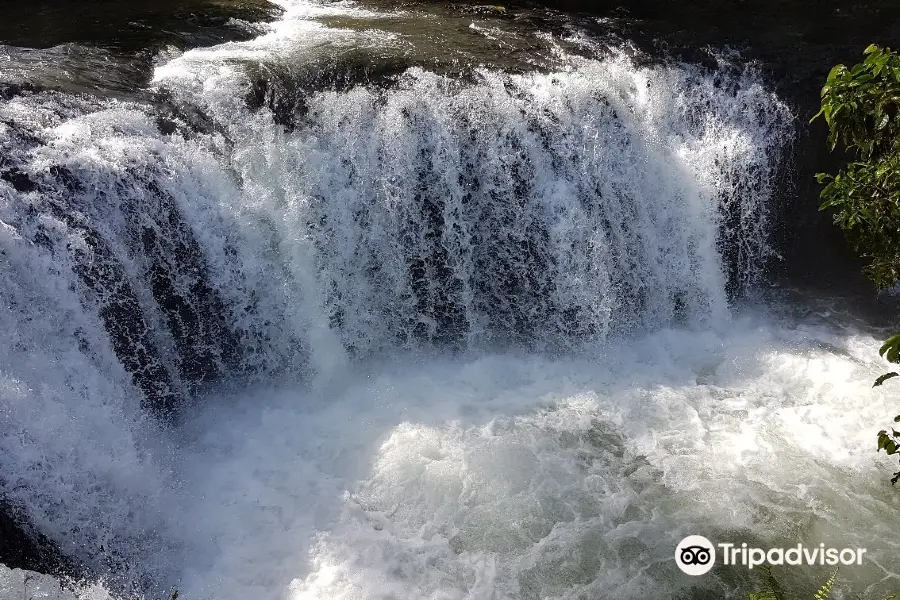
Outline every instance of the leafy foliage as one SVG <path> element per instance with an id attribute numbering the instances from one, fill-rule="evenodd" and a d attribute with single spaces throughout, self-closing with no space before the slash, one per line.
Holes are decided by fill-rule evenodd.
<path id="1" fill-rule="evenodd" d="M 879 354 L 890 362 L 895 364 L 900 363 L 900 334 L 896 334 L 885 341 L 879 351 Z"/>
<path id="2" fill-rule="evenodd" d="M 881 430 L 878 435 L 878 451 L 884 450 L 888 456 L 900 454 L 900 432 L 892 429 L 890 434 L 885 430 Z M 880 355 L 890 362 L 896 364 L 900 364 L 900 334 L 896 334 L 885 341 L 879 351 Z M 875 382 L 873 388 L 882 385 L 886 380 L 900 376 L 899 372 L 890 372 L 880 376 Z M 892 485 L 900 481 L 900 471 L 894 473 L 891 479 Z M 895 423 L 900 422 L 900 414 L 893 419 Z"/>
<path id="3" fill-rule="evenodd" d="M 865 60 L 851 68 L 839 64 L 832 69 L 821 92 L 822 108 L 813 120 L 824 116 L 829 128 L 828 141 L 833 151 L 839 144 L 854 159 L 835 175 L 819 173 L 816 178 L 822 185 L 820 210 L 832 210 L 834 222 L 843 230 L 851 247 L 869 262 L 863 270 L 879 288 L 884 289 L 900 282 L 900 56 L 888 48 L 871 45 L 864 51 Z M 885 429 L 878 433 L 878 450 L 884 450 L 889 455 L 900 454 L 900 433 L 892 429 L 890 435 Z M 900 333 L 886 340 L 879 353 L 891 363 L 900 364 Z M 881 386 L 885 381 L 900 376 L 900 372 L 888 372 L 877 378 L 873 387 Z M 891 479 L 892 485 L 900 480 L 899 470 Z"/>
<path id="4" fill-rule="evenodd" d="M 766 590 L 758 592 L 749 594 L 749 600 L 783 600 L 773 592 Z"/>
<path id="5" fill-rule="evenodd" d="M 749 594 L 748 600 L 789 600 L 781 585 L 771 571 L 771 567 L 766 565 L 757 568 L 763 579 L 761 586 L 760 591 Z M 834 569 L 829 578 L 815 593 L 813 600 L 827 600 L 830 596 L 832 590 L 836 582 L 837 574 L 837 569 Z M 900 596 L 892 594 L 880 600 L 900 600 Z M 859 600 L 861 596 L 853 596 Z"/>
<path id="6" fill-rule="evenodd" d="M 889 48 L 882 48 L 873 44 L 864 50 L 865 60 L 849 69 L 841 63 L 832 69 L 822 90 L 822 109 L 813 119 L 823 114 L 830 129 L 829 140 L 833 150 L 840 141 L 850 150 L 857 150 L 864 161 L 874 156 L 887 154 L 896 149 L 896 141 L 900 132 L 900 123 L 896 119 L 900 102 L 900 57 Z"/>
<path id="7" fill-rule="evenodd" d="M 895 364 L 900 363 L 900 334 L 896 334 L 885 341 L 878 353 L 888 361 Z M 900 376 L 899 372 L 890 372 L 878 377 L 872 387 L 880 386 L 887 380 Z"/>
<path id="8" fill-rule="evenodd" d="M 829 598 L 831 589 L 835 583 L 837 572 L 836 568 L 832 573 L 830 577 L 824 585 L 818 590 L 814 596 L 815 600 L 826 600 Z"/>
<path id="9" fill-rule="evenodd" d="M 833 149 L 840 145 L 856 159 L 835 175 L 820 173 L 816 179 L 825 186 L 821 193 L 821 210 L 834 210 L 834 222 L 843 229 L 852 248 L 868 261 L 865 271 L 880 289 L 889 287 L 900 281 L 900 56 L 889 49 L 872 45 L 865 50 L 865 61 L 850 68 L 840 64 L 832 69 L 822 90 L 822 109 L 812 120 L 824 116 L 829 128 L 829 144 Z"/>
<path id="10" fill-rule="evenodd" d="M 872 387 L 877 387 L 882 385 L 886 380 L 899 376 L 900 376 L 900 373 L 894 372 L 888 372 L 878 377 Z"/>
<path id="11" fill-rule="evenodd" d="M 770 565 L 763 565 L 758 568 L 763 578 L 763 584 L 758 592 L 749 594 L 749 600 L 786 600 L 784 592 L 780 584 L 772 573 Z"/>

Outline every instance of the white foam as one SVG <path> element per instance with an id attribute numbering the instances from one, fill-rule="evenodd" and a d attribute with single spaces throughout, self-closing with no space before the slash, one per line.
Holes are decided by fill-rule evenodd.
<path id="1" fill-rule="evenodd" d="M 887 533 L 896 497 L 886 480 L 890 462 L 873 452 L 873 431 L 895 411 L 888 393 L 871 389 L 871 379 L 884 368 L 871 351 L 877 341 L 861 334 L 838 342 L 829 328 L 803 326 L 788 335 L 777 325 L 757 317 L 743 319 L 723 333 L 667 330 L 587 359 L 503 355 L 393 363 L 345 377 L 323 397 L 294 390 L 259 390 L 228 399 L 212 398 L 185 429 L 190 505 L 183 514 L 189 535 L 208 542 L 194 551 L 210 561 L 202 572 L 188 569 L 180 583 L 190 597 L 241 598 L 488 598 L 665 597 L 696 584 L 710 590 L 725 584 L 712 580 L 695 581 L 679 576 L 670 557 L 678 540 L 689 532 L 724 541 L 760 541 L 765 545 L 806 543 L 869 548 L 871 563 L 843 574 L 852 589 L 879 580 L 897 548 Z M 737 571 L 717 571 L 720 580 L 746 585 Z M 826 340 L 840 343 L 843 355 L 818 348 Z M 785 576 L 816 581 L 815 573 L 793 572 Z"/>
<path id="2" fill-rule="evenodd" d="M 638 67 L 620 55 L 596 61 L 571 57 L 558 73 L 511 76 L 484 69 L 466 83 L 412 68 L 388 89 L 361 86 L 309 93 L 295 130 L 276 123 L 268 109 L 248 109 L 252 65 L 288 67 L 305 57 L 390 41 L 384 34 L 330 29 L 309 19 L 329 11 L 358 11 L 353 5 L 289 3 L 286 16 L 255 40 L 160 57 L 153 84 L 209 117 L 204 130 L 163 135 L 149 106 L 28 93 L 0 105 L 0 150 L 44 191 L 20 191 L 0 180 L 0 326 L 0 459 L 2 492 L 24 507 L 38 528 L 68 551 L 156 596 L 176 586 L 185 598 L 649 598 L 687 589 L 670 558 L 676 541 L 686 533 L 742 535 L 775 543 L 798 538 L 864 545 L 887 571 L 897 550 L 890 535 L 896 499 L 884 482 L 890 463 L 872 450 L 872 434 L 894 414 L 886 394 L 869 383 L 882 370 L 872 337 L 782 316 L 733 316 L 726 290 L 727 261 L 751 284 L 774 253 L 769 239 L 775 171 L 792 128 L 790 112 L 750 73 L 712 74 L 686 66 Z M 74 272 L 75 250 L 92 251 L 76 223 L 91 227 L 114 255 L 175 386 L 189 396 L 193 390 L 175 374 L 178 348 L 154 297 L 142 237 L 148 230 L 167 242 L 197 241 L 211 286 L 243 351 L 240 370 L 215 389 L 202 388 L 182 428 L 162 431 L 140 414 L 140 393 L 118 360 L 99 313 L 105 294 L 87 288 Z M 702 581 L 706 589 L 733 590 L 742 580 L 732 572 Z M 173 287 L 191 299 L 192 275 L 173 268 Z M 162 199 L 170 199 L 184 227 L 174 227 Z M 881 578 L 870 565 L 852 574 L 860 581 Z M 67 188 L 50 169 L 60 167 L 77 181 Z"/>
<path id="3" fill-rule="evenodd" d="M 78 584 L 67 584 L 47 575 L 18 569 L 10 569 L 0 563 L 0 597 L 7 599 L 22 598 L 29 600 L 114 600 L 114 596 L 101 585 L 97 584 L 82 585 Z"/>

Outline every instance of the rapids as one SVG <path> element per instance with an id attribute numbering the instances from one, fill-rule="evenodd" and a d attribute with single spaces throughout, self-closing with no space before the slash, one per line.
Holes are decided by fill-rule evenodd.
<path id="1" fill-rule="evenodd" d="M 718 68 L 635 60 L 629 49 L 537 32 L 543 63 L 531 70 L 485 64 L 453 73 L 402 64 L 427 50 L 383 23 L 406 16 L 348 5 L 283 0 L 284 14 L 252 40 L 159 55 L 145 94 L 123 98 L 26 88 L 0 101 L 0 483 L 0 492 L 65 553 L 84 562 L 113 594 L 227 600 L 362 598 L 745 598 L 750 574 L 726 566 L 699 580 L 680 574 L 671 558 L 676 543 L 688 533 L 773 546 L 803 543 L 868 548 L 866 565 L 840 573 L 843 580 L 887 593 L 900 577 L 891 531 L 897 496 L 884 483 L 888 461 L 873 450 L 873 432 L 897 410 L 870 382 L 884 369 L 875 352 L 878 332 L 833 308 L 805 308 L 766 291 L 766 268 L 779 256 L 773 239 L 796 126 L 790 110 L 750 67 L 720 55 Z M 377 55 L 392 67 L 331 86 L 310 78 L 308 65 L 356 61 L 360 53 Z M 477 24 L 467 33 L 494 43 L 525 34 Z M 785 574 L 800 586 L 822 583 L 825 568 Z M 15 590 L 19 579 L 5 571 L 1 590 Z M 108 593 L 96 584 L 81 597 Z"/>

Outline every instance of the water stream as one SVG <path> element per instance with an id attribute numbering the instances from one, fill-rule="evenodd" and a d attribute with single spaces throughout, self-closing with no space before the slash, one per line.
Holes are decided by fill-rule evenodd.
<path id="1" fill-rule="evenodd" d="M 722 566 L 703 579 L 681 574 L 671 556 L 686 534 L 772 546 L 802 543 L 868 548 L 867 563 L 840 575 L 859 592 L 890 592 L 900 576 L 892 524 L 898 498 L 885 482 L 889 462 L 873 452 L 873 434 L 897 411 L 888 393 L 870 387 L 884 367 L 875 353 L 878 332 L 822 302 L 804 309 L 767 291 L 765 269 L 777 256 L 773 238 L 795 126 L 793 114 L 752 69 L 721 55 L 719 68 L 633 60 L 629 47 L 465 18 L 488 46 L 454 44 L 466 69 L 424 65 L 421 56 L 435 51 L 395 25 L 426 14 L 284 0 L 284 15 L 249 41 L 158 54 L 147 89 L 126 98 L 24 89 L 0 101 L 0 491 L 66 553 L 87 563 L 113 592 L 160 597 L 175 587 L 185 599 L 746 598 L 749 572 Z M 534 63 L 475 60 L 493 44 L 530 48 Z M 316 68 L 357 65 L 368 55 L 372 65 L 328 86 L 313 76 Z M 829 575 L 825 567 L 785 572 L 786 580 L 811 587 Z M 34 74 L 7 48 L 0 81 Z"/>

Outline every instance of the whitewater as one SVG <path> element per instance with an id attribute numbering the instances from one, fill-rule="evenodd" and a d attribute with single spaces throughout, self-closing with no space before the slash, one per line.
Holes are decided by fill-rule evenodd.
<path id="1" fill-rule="evenodd" d="M 677 63 L 636 61 L 629 50 L 540 34 L 553 66 L 515 74 L 480 65 L 459 76 L 411 66 L 386 78 L 315 88 L 297 66 L 360 52 L 414 54 L 421 49 L 378 22 L 398 16 L 344 3 L 322 4 L 284 0 L 285 14 L 250 41 L 158 55 L 147 102 L 28 90 L 0 101 L 0 328 L 0 495 L 22 509 L 37 529 L 100 578 L 59 598 L 181 597 L 187 600 L 745 598 L 750 572 L 721 567 L 698 579 L 680 573 L 672 557 L 678 541 L 691 534 L 770 547 L 798 545 L 867 548 L 865 564 L 841 571 L 839 580 L 858 593 L 888 593 L 900 580 L 894 526 L 898 497 L 887 481 L 892 462 L 874 450 L 874 436 L 898 411 L 890 392 L 870 387 L 886 366 L 877 355 L 879 332 L 830 300 L 771 292 L 766 269 L 779 258 L 774 238 L 796 124 L 790 110 L 752 69 L 721 56 L 718 70 Z M 784 570 L 784 581 L 813 587 L 828 577 L 828 569 Z M 0 595 L 21 597 L 21 573 L 0 570 Z M 325 25 L 325 18 L 365 20 L 367 27 Z M 0 62 L 0 81 L 17 76 Z"/>

